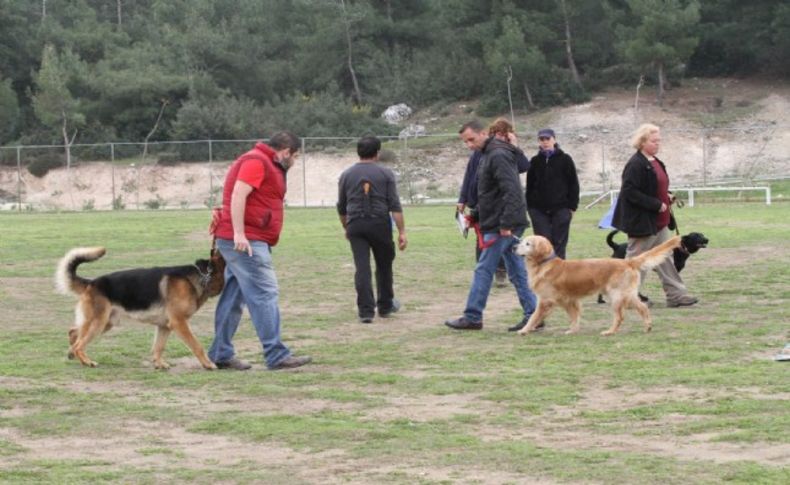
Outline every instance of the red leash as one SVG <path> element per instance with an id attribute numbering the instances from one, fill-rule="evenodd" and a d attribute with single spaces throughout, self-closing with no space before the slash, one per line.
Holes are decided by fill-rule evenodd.
<path id="1" fill-rule="evenodd" d="M 494 238 L 487 242 L 484 241 L 483 234 L 480 229 L 479 223 L 473 219 L 470 215 L 465 215 L 466 220 L 467 220 L 469 225 L 474 229 L 476 235 L 478 247 L 481 250 L 487 249 L 495 243 L 500 238 L 498 237 Z"/>

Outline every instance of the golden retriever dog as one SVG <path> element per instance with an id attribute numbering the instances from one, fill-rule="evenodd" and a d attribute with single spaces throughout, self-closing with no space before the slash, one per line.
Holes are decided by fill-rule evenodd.
<path id="1" fill-rule="evenodd" d="M 96 367 L 97 363 L 91 360 L 85 353 L 86 346 L 96 337 L 104 333 L 119 322 L 122 311 L 141 322 L 154 324 L 157 329 L 152 351 L 155 369 L 166 369 L 170 366 L 162 357 L 168 336 L 172 331 L 184 341 L 205 369 L 216 369 L 214 363 L 209 360 L 202 346 L 190 329 L 189 320 L 209 297 L 218 295 L 223 290 L 225 262 L 220 253 L 213 249 L 209 260 L 199 259 L 192 265 L 133 269 L 111 273 L 92 280 L 81 277 L 76 274 L 77 267 L 83 263 L 97 260 L 106 253 L 103 247 L 71 249 L 60 261 L 55 276 L 56 288 L 63 294 L 73 293 L 77 296 L 75 325 L 69 331 L 70 350 L 68 355 L 70 359 L 75 357 L 85 366 Z"/>
<path id="2" fill-rule="evenodd" d="M 624 318 L 624 310 L 628 307 L 634 307 L 643 319 L 645 332 L 650 332 L 652 325 L 649 309 L 638 297 L 640 270 L 652 269 L 663 262 L 680 243 L 681 238 L 677 236 L 642 254 L 630 259 L 613 259 L 609 258 L 572 260 L 557 259 L 549 240 L 541 236 L 529 236 L 520 241 L 514 248 L 515 253 L 525 257 L 530 286 L 538 298 L 538 306 L 526 325 L 519 333 L 523 335 L 535 330 L 555 305 L 563 307 L 571 319 L 571 327 L 565 334 L 578 333 L 581 310 L 580 298 L 598 293 L 609 295 L 613 313 L 613 324 L 601 335 L 612 335 L 618 331 Z"/>

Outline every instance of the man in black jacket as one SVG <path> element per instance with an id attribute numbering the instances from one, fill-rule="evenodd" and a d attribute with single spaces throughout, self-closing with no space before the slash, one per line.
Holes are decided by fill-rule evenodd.
<path id="1" fill-rule="evenodd" d="M 482 155 L 480 148 L 489 136 L 489 131 L 479 120 L 473 120 L 464 124 L 458 132 L 463 142 L 472 152 L 467 164 L 457 204 L 457 211 L 463 213 L 466 208 L 472 216 L 476 221 L 477 215 L 478 189 L 478 180 L 477 173 Z M 495 274 L 497 286 L 506 286 L 506 271 L 504 259 L 500 259 Z M 523 153 L 519 150 L 517 160 L 518 173 L 526 173 L 529 168 L 529 161 Z M 475 247 L 475 262 L 479 261 L 481 252 L 481 241 L 477 240 Z M 516 135 L 512 133 L 512 125 L 508 124 L 511 136 L 510 140 L 514 140 Z"/>
<path id="2" fill-rule="evenodd" d="M 510 143 L 491 136 L 483 141 L 477 148 L 481 150 L 483 155 L 478 170 L 478 202 L 479 222 L 483 240 L 481 256 L 475 268 L 474 275 L 463 316 L 444 322 L 449 327 L 459 330 L 481 330 L 483 325 L 483 313 L 491 287 L 493 276 L 499 259 L 504 257 L 509 278 L 515 287 L 523 310 L 523 318 L 515 327 L 523 326 L 535 309 L 536 297 L 529 287 L 523 259 L 510 251 L 516 240 L 529 225 L 526 215 L 526 207 L 516 161 L 520 150 Z"/>
<path id="3" fill-rule="evenodd" d="M 578 207 L 579 197 L 579 182 L 574 162 L 568 154 L 562 151 L 556 142 L 554 130 L 543 129 L 538 132 L 540 152 L 531 159 L 527 179 L 526 197 L 529 214 L 535 234 L 543 236 L 550 240 L 558 257 L 565 259 L 570 227 L 572 216 Z"/>

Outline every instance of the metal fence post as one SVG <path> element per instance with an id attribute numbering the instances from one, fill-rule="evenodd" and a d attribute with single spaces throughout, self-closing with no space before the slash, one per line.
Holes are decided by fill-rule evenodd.
<path id="1" fill-rule="evenodd" d="M 302 137 L 301 142 L 301 149 L 303 157 L 302 167 L 303 173 L 302 179 L 303 201 L 303 207 L 307 207 L 307 191 L 306 180 L 307 162 L 307 158 L 305 146 L 305 139 L 306 138 Z"/>
<path id="2" fill-rule="evenodd" d="M 601 144 L 601 174 L 602 188 L 602 192 L 606 192 L 609 184 L 609 177 L 606 171 L 605 152 L 605 147 L 603 141 Z"/>
<path id="3" fill-rule="evenodd" d="M 707 188 L 708 182 L 708 152 L 707 133 L 703 127 L 702 132 L 702 186 Z"/>
<path id="4" fill-rule="evenodd" d="M 213 182 L 213 147 L 212 140 L 209 138 L 208 143 L 209 181 L 209 195 L 207 199 L 212 207 L 209 207 L 210 211 L 216 203 L 213 198 L 214 197 Z"/>
<path id="5" fill-rule="evenodd" d="M 110 143 L 111 165 L 111 182 L 112 194 L 111 209 L 116 209 L 116 201 L 115 178 L 115 156 L 114 143 Z"/>
<path id="6" fill-rule="evenodd" d="M 21 186 L 22 182 L 21 171 L 21 147 L 17 145 L 16 149 L 17 155 L 17 164 L 18 176 L 17 187 L 18 207 L 18 211 L 21 212 L 21 206 L 22 202 L 21 195 Z"/>

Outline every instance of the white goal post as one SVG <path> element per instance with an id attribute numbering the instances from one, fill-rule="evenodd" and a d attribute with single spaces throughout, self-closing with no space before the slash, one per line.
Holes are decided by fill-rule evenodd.
<path id="1" fill-rule="evenodd" d="M 694 207 L 695 203 L 694 193 L 698 192 L 709 192 L 732 191 L 740 192 L 743 191 L 763 191 L 765 194 L 765 205 L 771 205 L 771 191 L 770 187 L 764 186 L 755 186 L 751 187 L 687 187 L 673 188 L 672 193 L 683 192 L 688 192 L 687 206 Z M 602 200 L 608 197 L 613 204 L 620 190 L 612 190 L 604 193 L 597 192 L 591 193 L 583 193 L 580 195 L 592 195 L 601 194 L 596 198 L 584 208 L 590 208 L 597 204 Z"/>

